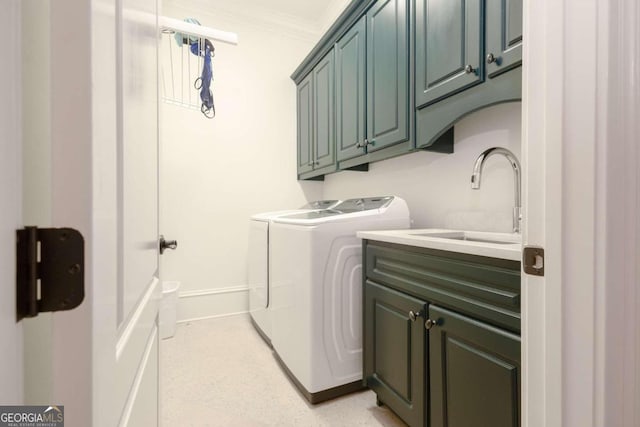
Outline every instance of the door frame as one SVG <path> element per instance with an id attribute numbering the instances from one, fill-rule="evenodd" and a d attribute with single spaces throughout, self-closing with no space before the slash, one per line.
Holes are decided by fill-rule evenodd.
<path id="1" fill-rule="evenodd" d="M 21 74 L 22 52 L 20 48 L 21 38 L 21 0 L 11 0 L 4 3 L 0 17 L 0 26 L 5 31 L 7 38 L 0 49 L 3 56 L 3 62 L 0 68 L 0 142 L 0 198 L 2 202 L 2 214 L 0 214 L 0 234 L 2 241 L 0 248 L 0 270 L 2 285 L 0 292 L 0 335 L 4 343 L 0 351 L 0 380 L 2 385 L 0 389 L 0 405 L 23 405 L 24 384 L 23 371 L 24 367 L 23 334 L 23 324 L 16 323 L 15 254 L 15 229 L 22 225 L 22 141 L 21 122 L 22 114 L 21 87 L 22 79 Z"/>
<path id="2" fill-rule="evenodd" d="M 640 319 L 640 270 L 635 262 L 640 256 L 640 152 L 634 139 L 639 134 L 640 38 L 640 9 L 635 0 L 524 0 L 523 104 L 523 146 L 525 214 L 524 244 L 545 247 L 545 277 L 523 276 L 523 416 L 523 427 L 584 427 L 608 425 L 637 426 L 640 412 L 635 403 L 640 399 L 640 331 L 636 326 Z"/>
<path id="3" fill-rule="evenodd" d="M 50 12 L 51 36 L 50 40 L 51 58 L 51 97 L 56 107 L 51 110 L 52 227 L 72 226 L 81 232 L 85 241 L 85 300 L 77 309 L 52 315 L 53 346 L 52 351 L 53 381 L 52 399 L 65 406 L 66 421 L 71 425 L 117 425 L 111 414 L 117 411 L 107 410 L 108 400 L 113 393 L 106 391 L 115 371 L 112 361 L 115 357 L 109 353 L 115 348 L 114 338 L 117 276 L 115 272 L 116 260 L 115 195 L 116 181 L 115 140 L 115 85 L 109 75 L 116 72 L 114 66 L 95 66 L 99 64 L 115 64 L 115 20 L 112 27 L 104 23 L 110 11 L 112 21 L 115 17 L 115 5 L 107 1 L 75 0 L 62 0 L 55 3 Z M 69 342 L 73 344 L 77 357 L 67 358 Z M 66 107 L 62 107 L 59 99 L 66 99 Z M 101 61 L 97 59 L 98 54 L 104 56 Z"/>

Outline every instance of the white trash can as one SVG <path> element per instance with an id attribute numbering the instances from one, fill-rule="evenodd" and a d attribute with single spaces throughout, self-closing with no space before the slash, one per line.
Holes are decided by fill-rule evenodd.
<path id="1" fill-rule="evenodd" d="M 171 338 L 175 335 L 177 316 L 177 309 L 178 291 L 181 283 L 177 281 L 164 281 L 162 287 L 162 299 L 160 303 L 159 316 L 159 334 L 161 339 Z"/>

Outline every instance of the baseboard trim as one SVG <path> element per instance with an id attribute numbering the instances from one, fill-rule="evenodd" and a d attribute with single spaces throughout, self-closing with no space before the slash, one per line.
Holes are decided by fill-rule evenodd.
<path id="1" fill-rule="evenodd" d="M 193 318 L 183 320 L 179 320 L 175 323 L 180 324 L 181 324 L 204 320 L 208 320 L 212 319 L 230 317 L 240 315 L 245 315 L 249 313 L 248 311 L 239 311 L 241 312 L 228 313 L 224 314 L 207 316 L 203 317 Z"/>
<path id="2" fill-rule="evenodd" d="M 248 287 L 233 287 L 183 292 L 178 294 L 177 323 L 183 323 L 200 320 L 229 316 L 246 313 L 248 312 Z"/>
<path id="3" fill-rule="evenodd" d="M 238 286 L 234 287 L 230 287 L 218 289 L 211 289 L 192 291 L 179 292 L 179 298 L 189 298 L 205 296 L 231 293 L 242 292 L 248 292 L 250 288 L 242 286 Z"/>

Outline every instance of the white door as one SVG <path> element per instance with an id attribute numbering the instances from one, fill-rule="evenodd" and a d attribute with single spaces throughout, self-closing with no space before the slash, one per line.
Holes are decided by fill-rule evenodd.
<path id="1" fill-rule="evenodd" d="M 23 86 L 22 98 L 26 105 L 50 105 L 50 109 L 25 120 L 25 128 L 46 127 L 48 137 L 39 142 L 41 150 L 24 150 L 25 178 L 32 166 L 35 175 L 44 168 L 50 172 L 40 181 L 25 180 L 24 196 L 31 199 L 35 190 L 39 191 L 49 224 L 27 224 L 31 225 L 75 228 L 83 234 L 85 241 L 85 300 L 77 309 L 49 314 L 25 321 L 25 384 L 24 399 L 26 403 L 64 405 L 66 426 L 151 426 L 159 424 L 158 382 L 158 305 L 161 292 L 158 274 L 158 181 L 157 0 L 61 0 L 52 2 L 22 1 L 22 38 L 10 39 L 17 51 L 45 49 L 37 63 L 39 76 L 49 77 L 46 90 L 35 90 L 41 80 Z M 46 21 L 47 32 L 37 45 L 25 46 L 31 24 Z M 3 237 L 12 222 L 2 219 Z M 39 209 L 37 199 L 27 210 Z M 22 74 L 27 76 L 34 70 L 24 69 Z M 21 1 L 11 0 L 18 9 Z M 16 372 L 22 372 L 18 360 Z M 20 87 L 17 76 L 13 83 Z M 3 179 L 3 183 L 19 181 Z"/>
<path id="2" fill-rule="evenodd" d="M 526 245 L 545 246 L 545 277 L 523 276 L 523 427 L 586 427 L 605 426 L 636 427 L 640 425 L 640 291 L 640 151 L 637 146 L 640 129 L 640 6 L 637 0 L 542 0 L 524 2 L 523 104 L 525 225 L 523 238 Z"/>

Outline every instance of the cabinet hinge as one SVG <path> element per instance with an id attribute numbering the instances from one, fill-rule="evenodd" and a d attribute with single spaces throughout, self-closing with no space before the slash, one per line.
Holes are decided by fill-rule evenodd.
<path id="1" fill-rule="evenodd" d="M 522 263 L 524 272 L 527 274 L 539 276 L 544 276 L 544 265 L 545 261 L 544 256 L 544 249 L 541 247 L 533 247 L 528 246 L 524 247 Z"/>
<path id="2" fill-rule="evenodd" d="M 17 231 L 16 255 L 16 298 L 17 322 L 26 317 L 35 317 L 41 312 L 48 312 L 66 310 L 70 310 L 80 305 L 84 298 L 84 239 L 79 231 L 69 228 L 39 228 L 31 226 Z"/>

